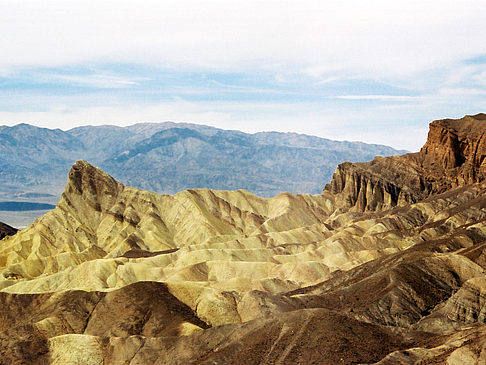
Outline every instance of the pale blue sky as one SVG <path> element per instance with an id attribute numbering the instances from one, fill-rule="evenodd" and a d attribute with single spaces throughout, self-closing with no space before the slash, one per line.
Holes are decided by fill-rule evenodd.
<path id="1" fill-rule="evenodd" d="M 0 124 L 11 125 L 24 122 L 46 127 L 67 129 L 83 124 L 110 124 L 125 125 L 147 121 L 168 121 L 197 123 L 252 132 L 267 130 L 294 131 L 335 139 L 358 140 L 389 145 L 403 149 L 416 150 L 424 143 L 429 121 L 440 118 L 455 118 L 486 111 L 486 41 L 483 18 L 486 11 L 486 2 L 473 0 L 443 1 L 186 1 L 32 1 L 1 0 L 0 8 Z"/>

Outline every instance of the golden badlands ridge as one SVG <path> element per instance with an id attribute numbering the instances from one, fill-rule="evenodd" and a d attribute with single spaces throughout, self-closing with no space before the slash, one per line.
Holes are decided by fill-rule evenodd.
<path id="1" fill-rule="evenodd" d="M 243 191 L 186 190 L 169 197 L 124 186 L 104 172 L 80 160 L 70 170 L 66 187 L 58 206 L 25 229 L 0 241 L 0 364 L 24 363 L 81 364 L 166 364 L 217 363 L 266 364 L 372 364 L 486 364 L 486 114 L 457 119 L 432 122 L 428 140 L 420 152 L 403 156 L 379 157 L 369 163 L 342 163 L 321 195 L 293 195 L 286 192 L 267 200 Z"/>

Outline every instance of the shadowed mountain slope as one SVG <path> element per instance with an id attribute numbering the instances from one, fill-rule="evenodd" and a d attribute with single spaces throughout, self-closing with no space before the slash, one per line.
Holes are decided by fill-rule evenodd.
<path id="1" fill-rule="evenodd" d="M 106 173 L 84 161 L 77 161 L 70 171 L 65 190 L 56 208 L 22 231 L 0 242 L 0 351 L 4 363 L 42 363 L 213 364 L 217 363 L 306 364 L 418 364 L 482 364 L 486 358 L 486 187 L 481 144 L 484 127 L 482 115 L 454 121 L 433 121 L 426 146 L 418 154 L 379 159 L 366 164 L 352 164 L 352 186 L 338 169 L 330 186 L 321 195 L 294 195 L 286 192 L 265 200 L 246 191 L 186 190 L 173 195 L 162 195 L 125 186 Z M 437 142 L 454 135 L 459 142 L 446 145 Z M 449 154 L 457 162 L 439 157 Z M 434 153 L 436 144 L 445 151 Z"/>
<path id="2" fill-rule="evenodd" d="M 18 230 L 15 228 L 1 222 L 0 223 L 0 239 L 2 239 L 7 236 L 14 235 Z"/>
<path id="3" fill-rule="evenodd" d="M 12 127 L 0 126 L 0 186 L 2 192 L 29 190 L 36 186 L 50 186 L 55 188 L 61 186 L 59 175 L 63 177 L 84 145 L 77 138 L 59 129 L 54 130 L 35 127 L 24 123 Z"/>

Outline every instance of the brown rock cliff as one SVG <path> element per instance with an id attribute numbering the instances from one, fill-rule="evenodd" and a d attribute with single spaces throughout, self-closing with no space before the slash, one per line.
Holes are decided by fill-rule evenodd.
<path id="1" fill-rule="evenodd" d="M 423 156 L 422 167 L 429 170 L 429 177 L 433 184 L 433 193 L 442 192 L 451 188 L 483 181 L 486 179 L 486 114 L 478 114 L 474 116 L 467 116 L 459 120 L 447 119 L 435 121 L 431 123 L 427 142 L 419 153 Z"/>
<path id="2" fill-rule="evenodd" d="M 450 119 L 438 120 L 431 123 L 427 141 L 420 152 L 400 156 L 382 157 L 376 157 L 373 161 L 364 163 L 351 163 L 347 162 L 339 165 L 330 184 L 326 185 L 324 191 L 339 195 L 337 201 L 341 206 L 359 211 L 372 211 L 386 209 L 419 201 L 432 194 L 441 193 L 453 188 L 481 182 L 486 180 L 486 114 L 479 114 L 456 120 Z"/>

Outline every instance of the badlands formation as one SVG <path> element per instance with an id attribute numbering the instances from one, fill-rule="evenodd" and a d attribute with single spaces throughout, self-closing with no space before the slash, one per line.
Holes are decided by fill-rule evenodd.
<path id="1" fill-rule="evenodd" d="M 369 163 L 342 163 L 321 195 L 293 195 L 285 192 L 267 200 L 243 191 L 186 190 L 169 197 L 124 186 L 105 173 L 83 161 L 76 162 L 69 173 L 66 188 L 56 208 L 34 222 L 30 227 L 0 241 L 0 364 L 30 363 L 51 364 L 382 364 L 486 364 L 486 115 L 481 114 L 457 120 L 441 120 L 431 123 L 427 144 L 417 153 L 391 157 L 378 157 Z"/>

